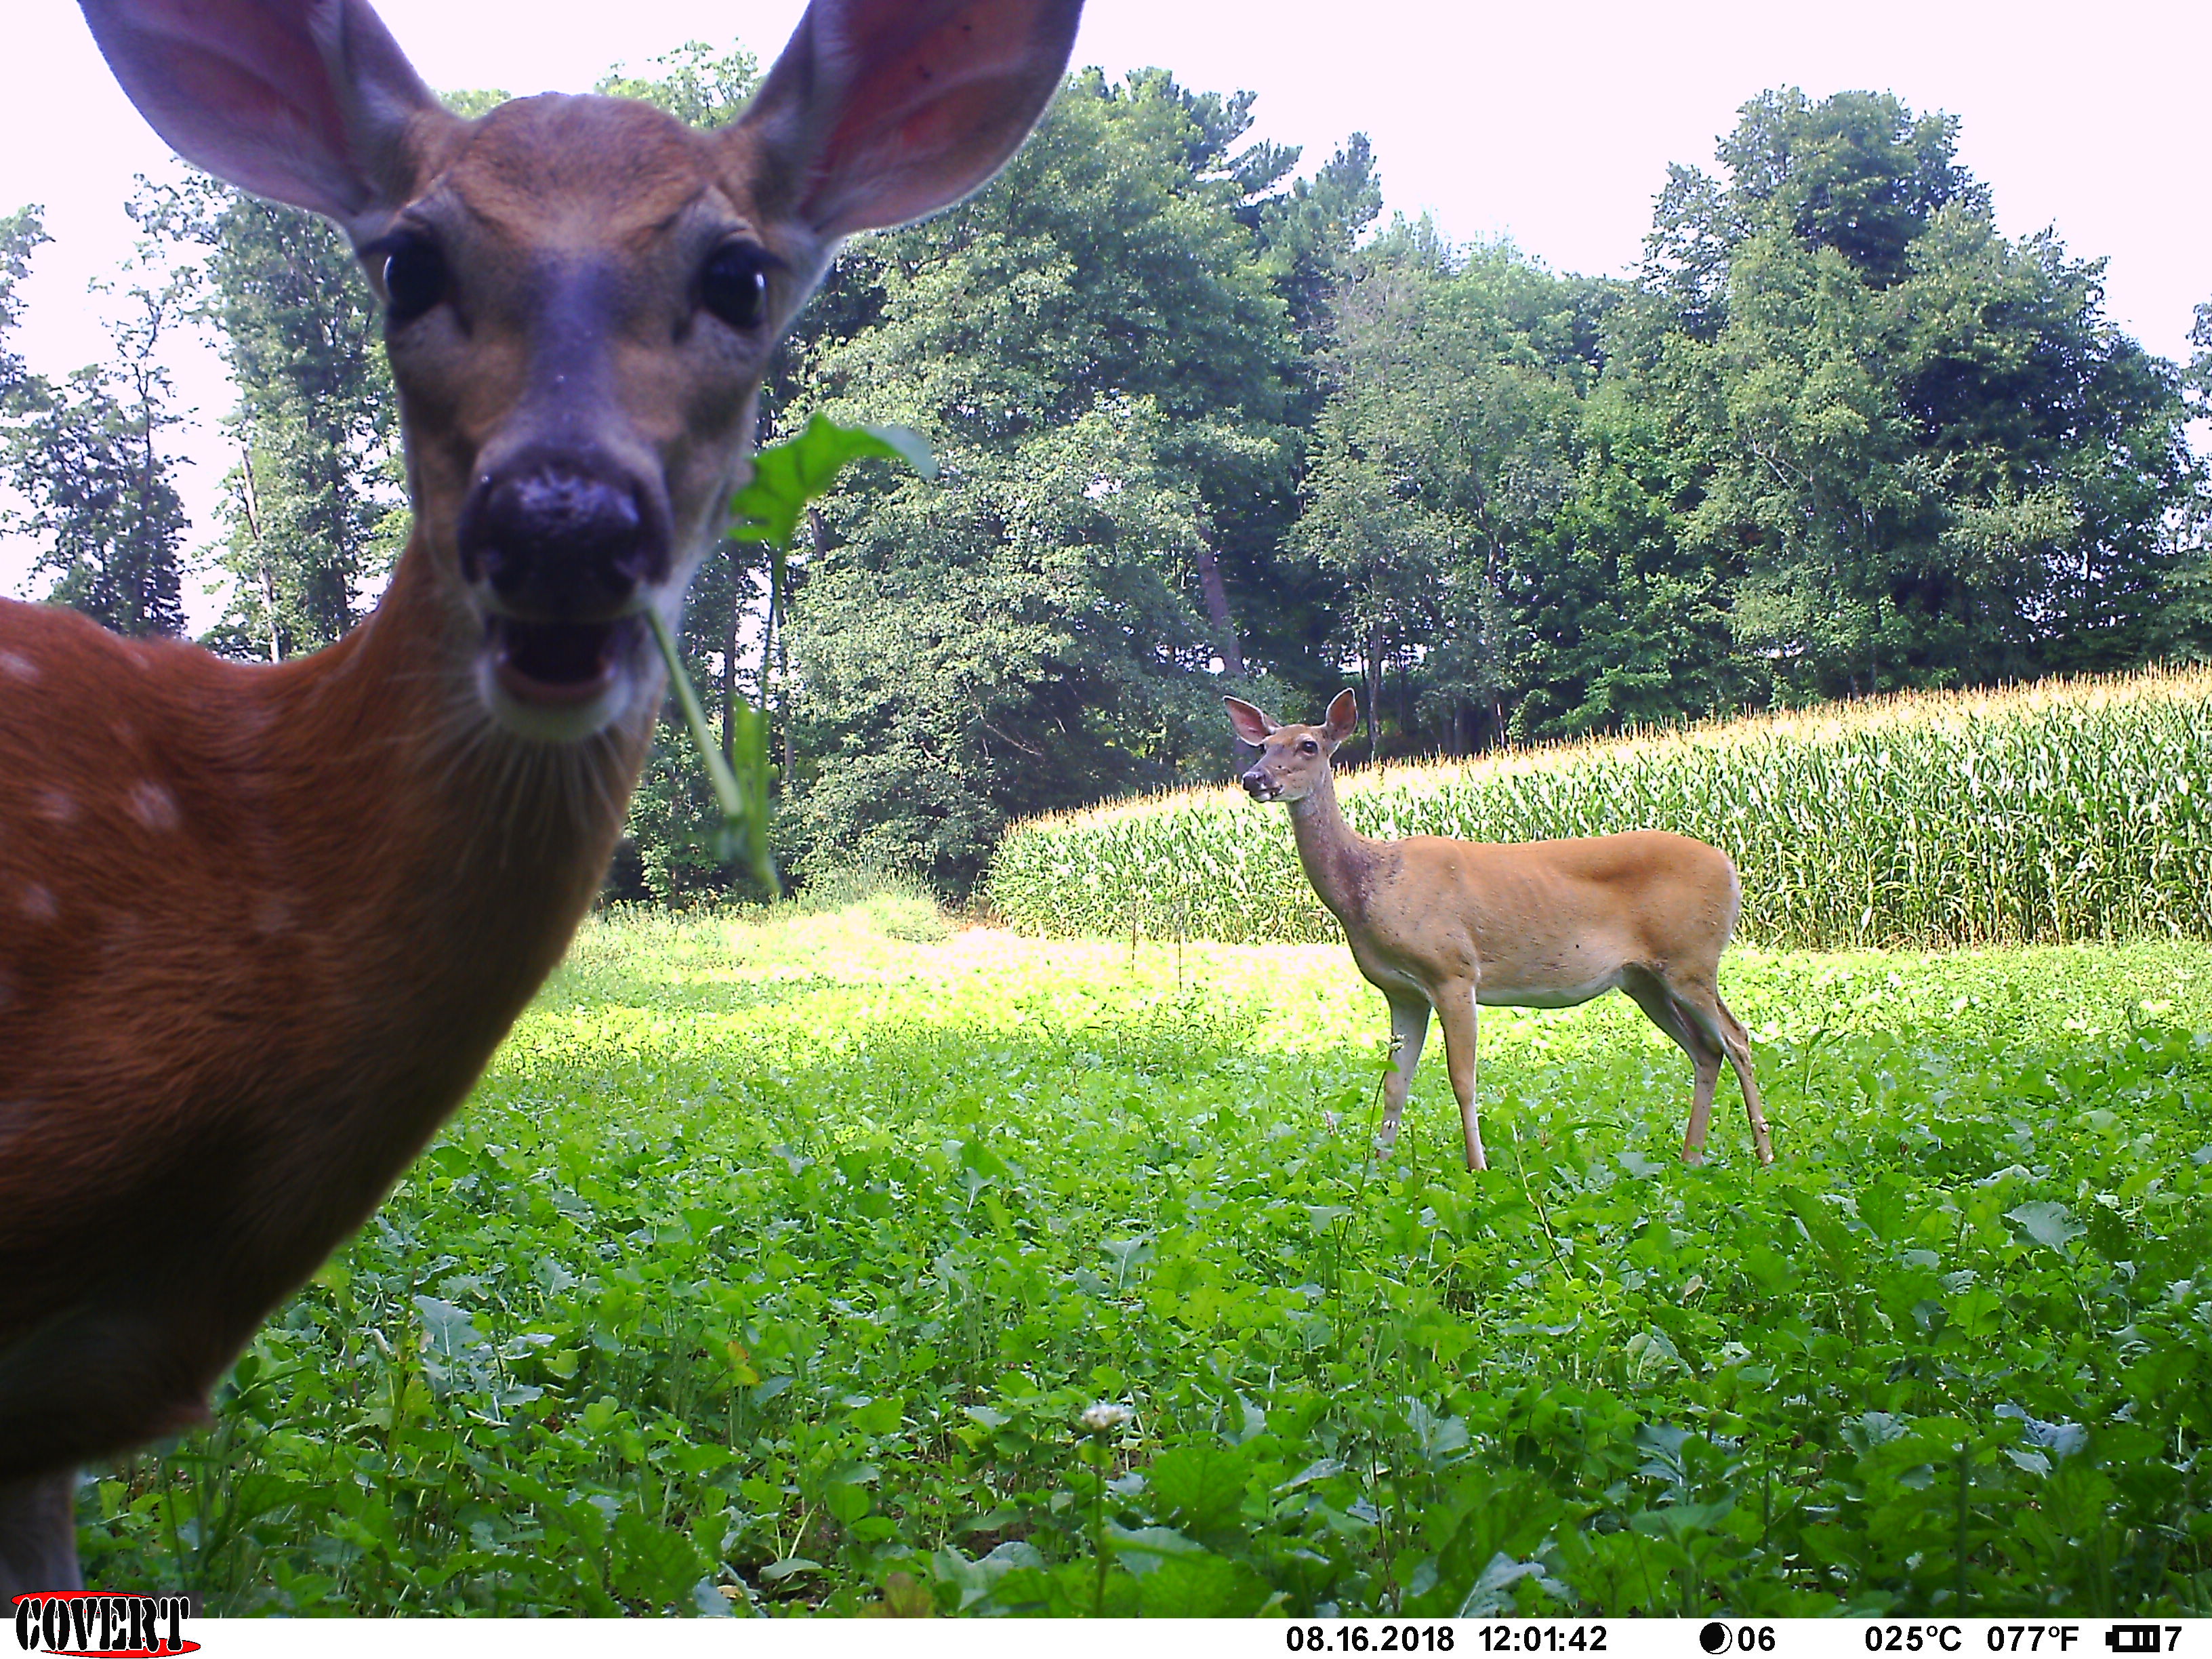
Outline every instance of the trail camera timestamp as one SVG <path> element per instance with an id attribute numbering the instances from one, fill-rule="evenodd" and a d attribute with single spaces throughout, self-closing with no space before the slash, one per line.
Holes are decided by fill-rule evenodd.
<path id="1" fill-rule="evenodd" d="M 1294 1624 L 1285 1627 L 1285 1647 L 1292 1653 L 1450 1653 L 1546 1655 L 1608 1654 L 1607 1626 L 1594 1623 L 1482 1622 L 1456 1629 L 1450 1623 Z"/>
<path id="2" fill-rule="evenodd" d="M 1388 1622 L 1372 1625 L 1357 1623 L 1291 1625 L 1285 1630 L 1286 1649 L 1291 1653 L 1349 1653 L 1405 1654 L 1445 1653 L 1456 1651 L 1457 1631 L 1449 1623 Z"/>

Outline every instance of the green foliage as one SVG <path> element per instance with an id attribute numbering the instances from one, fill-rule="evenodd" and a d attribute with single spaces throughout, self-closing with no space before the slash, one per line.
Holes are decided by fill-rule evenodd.
<path id="1" fill-rule="evenodd" d="M 1399 669 L 1401 726 L 1414 726 L 1418 698 L 1449 748 L 1471 750 L 1522 730 L 1504 706 L 1530 695 L 1532 645 L 1546 619 L 1570 607 L 1554 569 L 1555 526 L 1574 492 L 1582 398 L 1595 375 L 1595 321 L 1617 297 L 1611 285 L 1554 278 L 1506 246 L 1455 252 L 1426 224 L 1399 222 L 1357 256 L 1335 309 L 1336 345 L 1324 361 L 1333 391 L 1314 426 L 1304 508 L 1291 542 L 1340 584 L 1340 656 L 1364 665 L 1369 707 L 1379 702 L 1386 666 Z"/>
<path id="2" fill-rule="evenodd" d="M 901 427 L 842 427 L 817 411 L 796 436 L 758 452 L 753 459 L 751 480 L 731 499 L 731 513 L 737 523 L 732 539 L 766 544 L 777 561 L 778 586 L 781 585 L 781 560 L 794 541 L 800 515 L 812 501 L 829 494 L 843 467 L 854 460 L 872 458 L 900 460 L 925 482 L 936 477 L 938 468 L 929 446 L 917 434 Z"/>
<path id="3" fill-rule="evenodd" d="M 1712 842 L 1737 861 L 1744 894 L 1740 937 L 1771 945 L 1815 949 L 1872 945 L 1960 945 L 2162 935 L 2212 938 L 2212 678 L 2197 672 L 2040 688 L 1975 699 L 1924 696 L 1497 758 L 1347 775 L 1341 793 L 1347 819 L 1362 833 L 1511 842 L 1664 828 Z M 1003 841 L 987 888 L 995 910 L 1022 930 L 1061 936 L 1185 936 L 1232 940 L 1321 939 L 1339 934 L 1301 872 L 1285 815 L 1221 787 L 1018 824 Z"/>
<path id="4" fill-rule="evenodd" d="M 29 275 L 31 259 L 38 246 L 49 240 L 43 228 L 42 210 L 35 205 L 27 205 L 0 219 L 0 410 L 11 412 L 28 379 L 26 365 L 9 348 L 9 337 L 21 320 L 22 302 L 15 289 Z"/>
<path id="5" fill-rule="evenodd" d="M 1391 1164 L 1365 1156 L 1382 1054 L 1381 1006 L 1337 947 L 1041 946 L 998 934 L 907 945 L 851 909 L 744 924 L 632 912 L 595 922 L 452 1126 L 358 1238 L 271 1322 L 219 1395 L 214 1429 L 103 1474 L 86 1494 L 82 1536 L 90 1583 L 202 1594 L 210 1611 L 1446 1614 L 1456 1613 L 2094 1614 L 2212 1613 L 2212 1547 L 2201 1497 L 2212 1320 L 2201 1267 L 2212 1240 L 2212 955 L 2173 944 L 1954 957 L 1731 956 L 1727 994 L 1753 1027 L 1782 1161 L 1761 1170 L 1729 1118 L 1705 1167 L 1678 1164 L 1688 1068 L 1626 1001 L 1486 1018 L 1484 1080 L 1497 1171 L 1466 1176 L 1442 1068 L 1423 1079 Z"/>
<path id="6" fill-rule="evenodd" d="M 198 174 L 179 187 L 146 186 L 131 210 L 149 234 L 204 252 L 200 308 L 217 328 L 239 399 L 228 420 L 240 452 L 222 509 L 228 538 L 216 562 L 234 578 L 229 609 L 207 642 L 229 654 L 274 659 L 327 645 L 353 625 L 362 591 L 379 586 L 404 543 L 409 521 L 402 486 L 398 406 L 381 349 L 382 319 L 342 233 L 317 216 L 255 198 Z"/>
<path id="7" fill-rule="evenodd" d="M 757 58 L 735 43 L 722 52 L 704 42 L 695 40 L 648 61 L 649 74 L 631 74 L 617 70 L 603 77 L 593 89 L 599 94 L 648 102 L 695 127 L 711 130 L 734 120 L 757 90 L 761 78 Z"/>
<path id="8" fill-rule="evenodd" d="M 1955 163 L 1956 121 L 1913 113 L 1891 95 L 1847 92 L 1816 104 L 1793 88 L 1753 99 L 1719 149 L 1720 175 L 1673 167 L 1634 285 L 1552 276 L 1509 248 L 1452 249 L 1423 227 L 1399 225 L 1354 257 L 1333 295 L 1334 325 L 1292 550 L 1340 583 L 1328 642 L 1337 663 L 1361 665 L 1384 752 L 1461 751 L 1711 715 L 1741 707 L 2142 665 L 2209 649 L 2202 469 L 2187 450 L 2180 377 L 2114 329 L 2104 313 L 2100 263 L 2074 260 L 2048 232 L 2014 243 L 1996 233 L 1989 191 Z M 1331 685 L 1291 678 L 1316 698 Z"/>
<path id="9" fill-rule="evenodd" d="M 1687 460 L 1679 540 L 1702 555 L 1726 586 L 1736 652 L 1766 668 L 1773 691 L 1789 701 L 2144 665 L 2185 647 L 2195 617 L 2175 605 L 2204 559 L 2189 526 L 2202 477 L 2185 445 L 2178 376 L 2114 329 L 2103 313 L 2102 263 L 2072 261 L 2051 232 L 2013 244 L 1995 231 L 1989 192 L 1954 163 L 1955 121 L 1913 115 L 1891 96 L 1845 92 L 1817 105 L 1793 89 L 1754 99 L 1720 152 L 1726 183 L 1677 169 L 1660 204 L 1638 301 L 1625 308 L 1609 341 L 1642 400 L 1662 412 Z"/>
<path id="10" fill-rule="evenodd" d="M 1237 620 L 1205 580 L 1267 566 L 1291 487 L 1289 317 L 1253 224 L 1285 158 L 1265 146 L 1231 152 L 1249 118 L 1243 101 L 1200 95 L 1150 72 L 1118 85 L 1077 76 L 1003 174 L 975 197 L 925 223 L 858 244 L 836 277 L 835 326 L 801 346 L 794 372 L 835 415 L 896 418 L 929 435 L 944 470 L 936 486 L 905 483 L 841 501 L 823 513 L 793 607 L 792 640 L 804 693 L 794 730 L 808 766 L 798 808 L 809 861 L 907 867 L 950 888 L 968 884 L 1008 817 L 1177 777 L 1193 757 L 1217 748 L 1203 720 L 1207 664 L 1237 650 Z"/>
<path id="11" fill-rule="evenodd" d="M 186 300 L 173 283 L 158 292 L 139 286 L 131 290 L 137 316 L 111 328 L 118 361 L 81 368 L 58 385 L 22 372 L 21 364 L 0 359 L 0 411 L 10 416 L 0 435 L 0 473 L 28 502 L 28 510 L 7 515 L 7 522 L 37 542 L 31 570 L 54 578 L 45 599 L 78 610 L 126 635 L 173 635 L 182 632 L 182 553 L 189 521 L 172 477 L 177 458 L 166 449 L 166 434 L 183 422 L 173 410 L 173 390 L 159 354 Z M 21 267 L 21 255 L 41 239 L 35 216 L 17 216 L 14 237 L 0 247 L 0 269 Z M 10 296 L 0 295 L 0 330 L 4 330 Z"/>
<path id="12" fill-rule="evenodd" d="M 760 545 L 726 538 L 697 573 L 678 644 L 727 761 L 757 749 L 773 762 L 783 868 L 902 868 L 948 893 L 970 890 L 1009 823 L 1212 775 L 1227 757 L 1217 696 L 1254 679 L 1316 702 L 1356 674 L 1376 719 L 1371 755 L 1458 754 L 1903 689 L 1990 684 L 2212 658 L 2212 491 L 2185 437 L 2212 398 L 2212 343 L 2188 369 L 2149 356 L 2106 315 L 2101 267 L 2045 234 L 2000 236 L 1989 188 L 1958 163 L 1959 123 L 1879 93 L 1771 90 L 1747 101 L 1711 169 L 1670 167 L 1634 281 L 1559 276 L 1509 246 L 1452 246 L 1424 222 L 1370 233 L 1382 200 L 1378 161 L 1358 133 L 1302 180 L 1295 150 L 1249 138 L 1255 96 L 1195 91 L 1157 69 L 1115 82 L 1079 73 L 1000 179 L 945 214 L 846 250 L 761 388 L 762 439 L 793 435 L 801 410 L 908 422 L 945 455 L 939 482 L 885 481 L 795 517 L 790 604 Z M 336 232 L 203 182 L 141 198 L 141 222 L 191 252 L 241 391 L 227 521 L 233 608 L 210 641 L 233 653 L 276 658 L 335 638 L 375 585 L 408 527 L 375 311 Z M 28 380 L 0 348 L 0 395 L 16 388 L 16 475 L 56 502 L 44 533 L 67 597 L 122 626 L 173 626 L 159 573 L 177 564 L 155 434 L 167 416 L 143 356 L 49 388 L 33 434 Z M 696 842 L 717 813 L 708 779 L 664 750 L 635 795 L 621 891 L 677 902 L 766 889 Z M 750 52 L 696 43 L 600 83 L 705 127 L 730 120 L 760 80 Z M 0 328 L 36 233 L 22 215 L 0 224 Z M 481 113 L 497 94 L 458 93 L 455 108 Z"/>

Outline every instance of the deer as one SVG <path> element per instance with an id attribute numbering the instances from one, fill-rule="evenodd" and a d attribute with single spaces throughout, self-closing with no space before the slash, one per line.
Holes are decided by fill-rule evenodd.
<path id="1" fill-rule="evenodd" d="M 209 1391 L 267 1315 L 358 1227 L 473 1084 L 592 905 L 617 837 L 665 689 L 648 612 L 671 625 L 749 470 L 759 386 L 777 340 L 847 236 L 924 216 L 978 188 L 1013 154 L 1062 81 L 1081 0 L 814 0 L 743 115 L 712 133 L 617 98 L 542 94 L 465 120 L 441 105 L 365 0 L 82 0 L 94 39 L 134 106 L 182 158 L 249 191 L 325 215 L 348 235 L 384 314 L 413 514 L 411 535 L 374 612 L 328 649 L 277 664 L 241 664 L 179 641 L 123 639 L 57 607 L 0 602 L 0 1594 L 76 1588 L 76 1468 L 206 1421 Z"/>
<path id="2" fill-rule="evenodd" d="M 1432 836 L 1373 840 L 1352 831 L 1337 803 L 1332 757 L 1358 725 L 1358 698 L 1349 689 L 1333 698 L 1320 725 L 1279 725 L 1255 705 L 1232 696 L 1223 699 L 1236 738 L 1260 752 L 1239 781 L 1253 799 L 1286 805 L 1302 867 L 1316 894 L 1342 927 L 1359 973 L 1386 998 L 1394 1036 L 1377 1141 L 1385 1157 L 1393 1146 L 1434 1012 L 1442 1028 L 1468 1171 L 1488 1168 L 1476 1110 L 1479 1006 L 1566 1007 L 1619 988 L 1692 1058 L 1694 1093 L 1681 1158 L 1700 1163 L 1723 1055 L 1736 1075 L 1760 1164 L 1773 1158 L 1746 1030 L 1720 999 L 1716 973 L 1741 911 L 1741 887 L 1734 863 L 1719 849 L 1684 836 L 1654 830 L 1512 844 L 1480 843 Z"/>

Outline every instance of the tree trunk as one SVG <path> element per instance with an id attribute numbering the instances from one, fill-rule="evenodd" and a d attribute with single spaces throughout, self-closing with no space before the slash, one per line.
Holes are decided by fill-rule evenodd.
<path id="1" fill-rule="evenodd" d="M 1214 632 L 1224 672 L 1230 678 L 1241 679 L 1247 674 L 1217 557 L 1210 544 L 1200 538 L 1196 562 L 1203 600 Z"/>
<path id="2" fill-rule="evenodd" d="M 1382 653 L 1384 634 L 1383 624 L 1378 620 L 1370 624 L 1367 646 L 1368 688 L 1367 705 L 1370 730 L 1370 759 L 1379 759 L 1381 752 L 1380 720 L 1383 670 Z"/>
<path id="3" fill-rule="evenodd" d="M 263 544 L 257 488 L 250 446 L 241 441 L 241 470 L 242 495 L 248 531 L 260 559 L 260 570 L 268 625 L 269 660 L 273 663 L 281 660 L 281 643 L 274 579 Z"/>

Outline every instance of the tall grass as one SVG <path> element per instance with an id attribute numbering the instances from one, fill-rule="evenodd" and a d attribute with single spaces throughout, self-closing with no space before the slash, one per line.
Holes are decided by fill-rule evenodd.
<path id="1" fill-rule="evenodd" d="M 1504 842 L 1660 827 L 1711 841 L 1737 860 L 1746 895 L 1740 938 L 1777 947 L 1935 946 L 2212 934 L 2212 672 L 2199 670 L 2030 686 L 1997 693 L 1917 695 L 1458 762 L 1384 767 L 1340 778 L 1346 817 L 1370 836 L 1437 835 Z M 1018 823 L 1004 837 L 988 882 L 989 901 L 1017 929 L 1048 935 L 1184 937 L 1237 941 L 1330 939 L 1337 930 L 1300 872 L 1285 814 L 1225 787 L 1194 789 Z"/>

